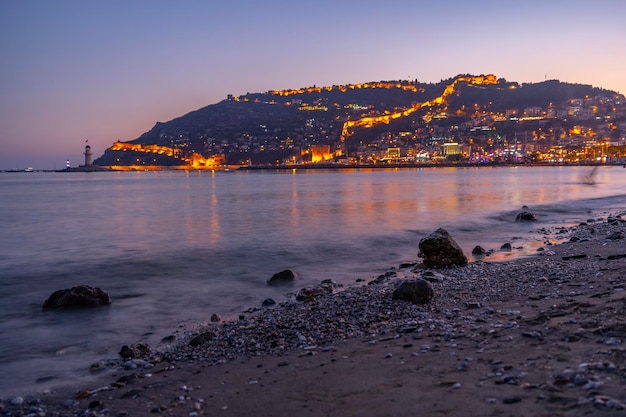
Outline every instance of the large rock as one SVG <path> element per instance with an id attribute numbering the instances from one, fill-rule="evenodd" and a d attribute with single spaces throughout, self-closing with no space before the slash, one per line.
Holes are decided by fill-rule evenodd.
<path id="1" fill-rule="evenodd" d="M 536 217 L 532 212 L 528 211 L 523 211 L 519 213 L 518 213 L 515 220 L 516 222 L 527 221 L 537 221 Z"/>
<path id="2" fill-rule="evenodd" d="M 429 236 L 420 240 L 418 256 L 424 258 L 424 266 L 431 268 L 445 268 L 457 266 L 462 266 L 467 264 L 467 259 L 462 250 L 445 229 L 439 228 Z"/>
<path id="3" fill-rule="evenodd" d="M 273 275 L 267 282 L 268 285 L 283 285 L 291 283 L 295 280 L 296 276 L 291 270 L 287 269 Z"/>
<path id="4" fill-rule="evenodd" d="M 404 300 L 416 304 L 425 304 L 430 302 L 433 298 L 434 292 L 432 287 L 428 281 L 421 279 L 415 280 L 403 280 L 394 291 L 392 295 L 392 300 Z"/>
<path id="5" fill-rule="evenodd" d="M 99 288 L 85 285 L 81 285 L 72 288 L 59 290 L 53 293 L 43 304 L 43 309 L 70 308 L 92 307 L 96 306 L 111 305 L 111 300 L 108 294 Z"/>

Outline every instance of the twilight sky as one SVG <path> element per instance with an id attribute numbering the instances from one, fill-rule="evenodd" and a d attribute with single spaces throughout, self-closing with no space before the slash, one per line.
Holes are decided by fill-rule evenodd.
<path id="1" fill-rule="evenodd" d="M 63 169 L 68 158 L 73 167 L 83 163 L 84 140 L 89 140 L 95 159 L 116 140 L 130 141 L 152 128 L 157 121 L 164 122 L 233 95 L 277 89 L 402 79 L 436 82 L 462 73 L 481 74 L 493 73 L 510 81 L 537 82 L 550 79 L 587 84 L 626 93 L 626 2 L 622 0 L 428 1 L 392 0 L 319 0 L 313 1 L 285 0 L 111 0 L 103 1 L 63 0 L 4 0 L 0 1 L 0 170 L 33 167 L 37 169 Z"/>

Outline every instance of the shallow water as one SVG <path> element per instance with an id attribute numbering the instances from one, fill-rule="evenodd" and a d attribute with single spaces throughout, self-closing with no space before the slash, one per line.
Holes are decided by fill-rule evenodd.
<path id="1" fill-rule="evenodd" d="M 206 321 L 211 314 L 233 315 L 270 297 L 281 302 L 289 291 L 330 278 L 348 286 L 358 278 L 369 280 L 403 261 L 416 261 L 418 241 L 440 226 L 447 229 L 468 255 L 477 243 L 491 250 L 508 241 L 523 249 L 501 254 L 500 258 L 533 252 L 542 241 L 541 227 L 572 224 L 626 206 L 626 168 L 605 166 L 597 171 L 594 186 L 583 183 L 590 167 L 502 167 L 375 170 L 304 171 L 52 173 L 0 173 L 0 229 L 2 233 L 0 259 L 0 364 L 4 378 L 0 378 L 0 394 L 35 389 L 82 374 L 87 366 L 100 358 L 115 357 L 121 345 L 145 341 L 153 345 L 183 324 Z M 96 286 L 111 294 L 113 306 L 81 311 L 41 311 L 41 304 L 53 291 L 81 284 Z M 300 275 L 296 288 L 269 288 L 265 281 L 274 273 L 289 267 Z M 533 223 L 517 223 L 513 220 L 524 204 L 540 219 Z"/>

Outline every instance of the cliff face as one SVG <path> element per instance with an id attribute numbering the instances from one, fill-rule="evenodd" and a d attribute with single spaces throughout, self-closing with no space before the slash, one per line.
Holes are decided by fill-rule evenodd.
<path id="1" fill-rule="evenodd" d="M 112 147 L 93 163 L 97 165 L 126 165 L 130 164 L 171 165 L 190 164 L 194 160 L 206 165 L 211 155 L 223 155 L 224 162 L 236 164 L 253 162 L 274 164 L 287 158 L 300 158 L 306 150 L 318 145 L 328 145 L 335 156 L 375 142 L 385 135 L 391 138 L 408 132 L 420 140 L 420 132 L 436 133 L 453 126 L 488 124 L 508 114 L 523 115 L 526 109 L 531 108 L 545 115 L 550 107 L 566 107 L 571 100 L 602 96 L 609 98 L 619 96 L 615 93 L 586 85 L 564 83 L 554 80 L 533 84 L 520 84 L 491 76 L 460 75 L 434 84 L 404 81 L 387 81 L 324 87 L 310 87 L 292 90 L 271 91 L 235 97 L 199 109 L 167 122 L 156 124 L 152 129 L 123 146 Z M 149 146 L 166 147 L 172 150 L 162 152 L 147 150 Z M 145 147 L 132 149 L 130 145 L 141 145 Z"/>

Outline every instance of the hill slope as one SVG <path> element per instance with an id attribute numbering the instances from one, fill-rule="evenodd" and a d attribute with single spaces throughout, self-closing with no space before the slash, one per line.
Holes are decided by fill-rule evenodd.
<path id="1" fill-rule="evenodd" d="M 394 136 L 402 132 L 412 132 L 439 127 L 472 123 L 481 115 L 522 114 L 528 107 L 545 109 L 551 106 L 565 106 L 570 100 L 599 96 L 616 97 L 617 93 L 588 85 L 564 83 L 554 80 L 531 84 L 520 84 L 491 76 L 460 75 L 437 83 L 424 83 L 404 81 L 387 81 L 324 87 L 311 87 L 295 90 L 272 91 L 233 97 L 191 112 L 165 123 L 157 123 L 153 128 L 136 139 L 110 148 L 94 163 L 100 165 L 117 165 L 132 164 L 140 160 L 145 164 L 166 165 L 189 164 L 191 160 L 208 158 L 212 155 L 220 155 L 221 163 L 242 164 L 251 162 L 273 164 L 289 158 L 298 158 L 303 151 L 317 145 L 328 145 L 333 154 L 348 153 L 384 135 Z M 143 148 L 152 144 L 151 152 Z"/>

